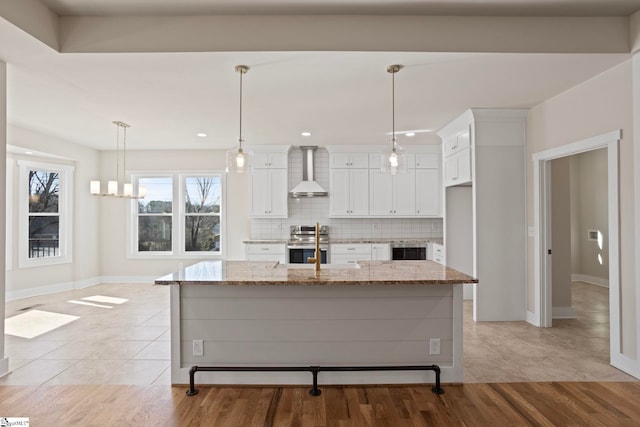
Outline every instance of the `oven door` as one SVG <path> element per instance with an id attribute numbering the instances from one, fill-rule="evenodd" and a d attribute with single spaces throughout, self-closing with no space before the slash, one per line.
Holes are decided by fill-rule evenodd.
<path id="1" fill-rule="evenodd" d="M 315 252 L 315 248 L 289 247 L 289 263 L 294 264 L 303 264 L 307 263 L 307 259 L 314 256 Z M 327 248 L 321 248 L 321 264 L 327 264 Z"/>

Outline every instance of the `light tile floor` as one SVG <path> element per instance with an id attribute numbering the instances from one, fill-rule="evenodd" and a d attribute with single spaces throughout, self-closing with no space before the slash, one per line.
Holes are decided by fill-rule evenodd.
<path id="1" fill-rule="evenodd" d="M 23 308 L 37 305 L 36 309 L 79 316 L 78 320 L 32 339 L 5 336 L 6 350 L 12 372 L 0 380 L 0 385 L 76 384 L 170 384 L 169 288 L 147 284 L 105 284 L 84 289 L 12 301 L 6 305 L 6 318 L 25 312 Z M 593 285 L 573 283 L 573 298 L 577 319 L 554 321 L 554 328 L 536 328 L 524 322 L 472 322 L 471 301 L 464 302 L 464 330 L 465 382 L 556 381 L 634 381 L 634 379 L 609 365 L 609 326 L 607 290 Z M 113 307 L 109 309 L 70 303 L 93 295 L 99 295 L 128 299 L 124 304 L 100 303 Z"/>
<path id="2" fill-rule="evenodd" d="M 6 304 L 6 318 L 25 312 L 27 306 L 38 310 L 78 316 L 77 320 L 31 339 L 5 335 L 5 346 L 12 373 L 0 379 L 0 385 L 121 384 L 137 385 L 170 384 L 169 288 L 148 284 L 104 284 L 82 289 L 11 301 Z M 110 308 L 70 303 L 69 300 L 82 301 L 92 301 L 85 299 L 96 295 L 128 299 L 120 305 L 117 300 L 96 303 Z"/>

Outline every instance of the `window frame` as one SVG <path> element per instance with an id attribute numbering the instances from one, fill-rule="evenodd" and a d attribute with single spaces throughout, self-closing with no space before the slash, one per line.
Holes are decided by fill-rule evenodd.
<path id="1" fill-rule="evenodd" d="M 18 226 L 18 268 L 26 268 L 73 263 L 73 214 L 74 166 L 40 161 L 18 160 L 18 184 L 17 191 L 19 215 Z M 29 170 L 57 172 L 59 176 L 58 215 L 59 221 L 58 247 L 59 255 L 53 256 L 33 258 L 29 258 L 29 218 L 32 214 L 29 210 Z"/>
<path id="2" fill-rule="evenodd" d="M 138 207 L 136 198 L 131 201 L 131 208 L 128 217 L 128 230 L 129 238 L 128 259 L 157 259 L 161 258 L 170 259 L 223 259 L 226 252 L 226 176 L 223 171 L 189 171 L 181 170 L 179 171 L 152 172 L 136 171 L 131 172 L 131 181 L 134 185 L 134 189 L 138 188 L 140 179 L 160 177 L 171 177 L 173 185 L 171 244 L 172 250 L 164 252 L 142 252 L 138 250 Z M 186 178 L 215 177 L 220 179 L 221 204 L 220 211 L 220 251 L 215 252 L 203 251 L 185 251 L 186 235 L 186 228 L 185 223 L 187 215 L 185 206 L 186 196 L 185 186 Z"/>

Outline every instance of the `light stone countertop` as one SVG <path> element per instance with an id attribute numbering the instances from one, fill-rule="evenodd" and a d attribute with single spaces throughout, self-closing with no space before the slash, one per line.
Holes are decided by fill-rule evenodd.
<path id="1" fill-rule="evenodd" d="M 290 265 L 271 262 L 229 261 L 214 260 L 216 261 L 202 261 L 179 271 L 162 277 L 154 282 L 158 285 L 295 285 L 443 285 L 466 283 L 478 283 L 477 279 L 432 261 L 362 261 L 355 265 L 347 265 L 323 264 L 320 272 L 315 272 L 312 264 L 298 264 Z"/>

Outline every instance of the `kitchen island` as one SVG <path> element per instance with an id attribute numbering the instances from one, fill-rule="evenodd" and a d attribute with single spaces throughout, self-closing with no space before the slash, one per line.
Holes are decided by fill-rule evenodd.
<path id="1" fill-rule="evenodd" d="M 474 278 L 430 261 L 373 261 L 350 265 L 323 265 L 321 271 L 315 272 L 312 265 L 289 265 L 273 262 L 203 261 L 156 280 L 157 285 L 171 285 L 171 375 L 173 384 L 189 384 L 189 367 L 196 365 L 263 366 L 340 365 L 396 365 L 437 364 L 442 368 L 442 382 L 455 383 L 463 381 L 462 334 L 462 283 L 478 283 Z M 433 372 L 394 371 L 390 372 L 353 372 L 327 373 L 322 375 L 322 384 L 424 383 L 433 381 Z M 308 384 L 309 378 L 304 373 L 234 372 L 203 372 L 198 382 L 209 384 Z"/>

